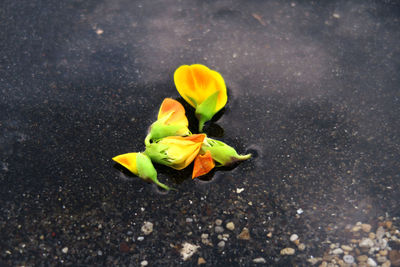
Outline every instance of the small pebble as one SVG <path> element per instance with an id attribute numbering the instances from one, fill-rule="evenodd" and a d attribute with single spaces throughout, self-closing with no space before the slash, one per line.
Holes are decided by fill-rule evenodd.
<path id="1" fill-rule="evenodd" d="M 250 240 L 250 234 L 248 228 L 244 227 L 242 231 L 238 236 L 239 239 L 244 240 Z"/>
<path id="2" fill-rule="evenodd" d="M 225 241 L 221 241 L 218 243 L 218 247 L 223 248 L 225 245 Z"/>
<path id="3" fill-rule="evenodd" d="M 389 257 L 391 262 L 393 266 L 400 266 L 400 251 L 398 250 L 392 250 L 391 252 L 390 250 Z"/>
<path id="4" fill-rule="evenodd" d="M 362 224 L 361 227 L 363 231 L 369 233 L 371 230 L 372 226 L 369 224 Z"/>
<path id="5" fill-rule="evenodd" d="M 148 265 L 148 261 L 144 260 L 141 262 L 141 266 L 147 266 Z"/>
<path id="6" fill-rule="evenodd" d="M 67 252 L 68 254 L 68 247 L 64 247 L 62 250 L 62 252 L 66 254 Z"/>
<path id="7" fill-rule="evenodd" d="M 217 226 L 221 226 L 222 224 L 222 220 L 221 219 L 217 219 L 216 221 L 215 219 L 215 223 Z"/>
<path id="8" fill-rule="evenodd" d="M 336 255 L 343 254 L 343 250 L 341 248 L 337 248 L 333 250 L 332 253 Z"/>
<path id="9" fill-rule="evenodd" d="M 290 241 L 293 242 L 297 240 L 299 238 L 297 234 L 292 234 L 290 237 Z"/>
<path id="10" fill-rule="evenodd" d="M 200 265 L 207 263 L 206 262 L 204 258 L 203 257 L 199 257 L 198 260 L 197 264 Z"/>
<path id="11" fill-rule="evenodd" d="M 191 218 L 186 218 L 186 222 L 189 223 L 193 222 L 193 219 Z"/>
<path id="12" fill-rule="evenodd" d="M 304 212 L 300 207 L 297 211 L 297 215 L 298 213 L 299 215 L 303 213 Z"/>
<path id="13" fill-rule="evenodd" d="M 136 239 L 139 241 L 143 241 L 144 239 L 144 237 L 142 236 L 140 236 Z"/>
<path id="14" fill-rule="evenodd" d="M 377 264 L 372 258 L 368 258 L 367 263 L 369 266 L 373 267 L 377 266 Z"/>
<path id="15" fill-rule="evenodd" d="M 368 236 L 370 239 L 375 239 L 376 238 L 376 234 L 372 232 L 370 232 Z"/>
<path id="16" fill-rule="evenodd" d="M 216 226 L 215 229 L 215 233 L 222 233 L 224 230 L 225 229 L 221 226 Z"/>
<path id="17" fill-rule="evenodd" d="M 391 261 L 387 261 L 380 266 L 382 267 L 390 267 L 391 265 Z"/>
<path id="18" fill-rule="evenodd" d="M 386 250 L 383 250 L 379 251 L 379 254 L 382 256 L 387 256 L 388 255 L 388 251 Z"/>
<path id="19" fill-rule="evenodd" d="M 385 224 L 385 225 L 389 230 L 392 226 L 392 222 L 390 221 L 386 221 Z"/>
<path id="20" fill-rule="evenodd" d="M 374 246 L 374 242 L 369 238 L 364 238 L 359 242 L 359 246 L 362 248 L 369 248 Z"/>
<path id="21" fill-rule="evenodd" d="M 204 232 L 201 236 L 202 239 L 207 239 L 209 236 L 209 234 L 205 233 Z"/>
<path id="22" fill-rule="evenodd" d="M 379 263 L 383 263 L 387 261 L 387 257 L 386 256 L 382 256 L 378 255 L 376 258 L 376 259 Z"/>
<path id="23" fill-rule="evenodd" d="M 313 265 L 317 264 L 318 262 L 322 260 L 322 258 L 318 257 L 313 258 L 315 257 L 311 258 L 310 258 L 306 261 L 312 264 Z"/>
<path id="24" fill-rule="evenodd" d="M 141 228 L 141 231 L 146 235 L 148 235 L 152 233 L 153 229 L 153 223 L 147 221 L 146 220 Z"/>
<path id="25" fill-rule="evenodd" d="M 180 253 L 184 261 L 185 261 L 191 258 L 192 255 L 198 250 L 199 246 L 191 244 L 187 242 L 186 242 L 182 244 L 182 250 L 181 248 Z"/>
<path id="26" fill-rule="evenodd" d="M 237 188 L 236 191 L 237 194 L 239 194 L 244 191 L 244 188 Z"/>
<path id="27" fill-rule="evenodd" d="M 382 239 L 385 233 L 385 231 L 383 227 L 381 226 L 379 227 L 378 228 L 376 232 L 376 238 L 378 239 Z"/>
<path id="28" fill-rule="evenodd" d="M 343 258 L 344 262 L 348 264 L 350 264 L 354 263 L 354 257 L 351 255 L 345 255 Z"/>
<path id="29" fill-rule="evenodd" d="M 96 30 L 96 34 L 99 35 L 103 34 L 105 32 L 101 29 L 99 28 L 97 29 Z"/>
<path id="30" fill-rule="evenodd" d="M 300 243 L 298 246 L 298 248 L 300 251 L 304 251 L 306 247 L 304 243 Z"/>
<path id="31" fill-rule="evenodd" d="M 258 258 L 253 259 L 253 262 L 256 263 L 266 263 L 266 260 L 264 258 L 260 257 Z"/>
<path id="32" fill-rule="evenodd" d="M 98 256 L 102 256 L 103 254 L 103 253 L 100 249 L 97 253 Z"/>
<path id="33" fill-rule="evenodd" d="M 295 249 L 288 247 L 283 249 L 280 251 L 281 256 L 282 255 L 293 255 L 295 253 Z"/>
<path id="34" fill-rule="evenodd" d="M 354 249 L 350 246 L 346 245 L 342 245 L 341 248 L 345 251 L 351 251 Z"/>
<path id="35" fill-rule="evenodd" d="M 366 262 L 368 260 L 368 256 L 364 255 L 361 255 L 357 257 L 357 261 L 362 262 Z"/>
<path id="36" fill-rule="evenodd" d="M 226 224 L 226 228 L 229 230 L 233 231 L 235 228 L 235 226 L 233 222 L 229 222 Z"/>

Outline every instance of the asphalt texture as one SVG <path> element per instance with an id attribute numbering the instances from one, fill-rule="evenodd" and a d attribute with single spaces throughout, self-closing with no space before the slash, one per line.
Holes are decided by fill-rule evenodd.
<path id="1" fill-rule="evenodd" d="M 321 257 L 329 251 L 330 243 L 347 242 L 349 226 L 361 222 L 370 224 L 374 230 L 385 221 L 393 221 L 393 227 L 399 227 L 400 205 L 400 74 L 400 4 L 396 1 L 188 1 L 139 1 L 121 0 L 99 1 L 14 1 L 4 0 L 0 11 L 0 265 L 71 265 L 75 266 L 106 265 L 192 266 L 205 261 L 206 266 L 249 266 L 263 263 L 272 266 L 308 266 L 311 257 Z M 218 169 L 203 179 L 191 180 L 191 169 L 179 171 L 156 165 L 160 181 L 174 187 L 177 191 L 165 192 L 116 168 L 111 158 L 119 154 L 142 151 L 147 129 L 156 118 L 159 106 L 164 98 L 171 97 L 181 101 L 173 83 L 173 73 L 179 65 L 201 63 L 221 73 L 228 87 L 228 103 L 216 119 L 205 127 L 206 133 L 233 146 L 241 153 L 253 153 L 253 158 L 229 169 Z M 184 261 L 180 253 L 185 242 L 198 246 L 194 255 Z M 192 129 L 196 133 L 193 109 L 185 105 Z M 145 222 L 153 223 L 153 231 L 146 236 L 141 229 Z M 305 248 L 301 249 L 288 238 L 295 233 Z M 294 255 L 282 255 L 281 250 L 287 247 L 295 248 Z M 233 222 L 234 230 L 227 229 L 227 222 Z"/>

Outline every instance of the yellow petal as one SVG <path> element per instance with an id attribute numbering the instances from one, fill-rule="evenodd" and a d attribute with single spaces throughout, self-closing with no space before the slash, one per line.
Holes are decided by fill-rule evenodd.
<path id="1" fill-rule="evenodd" d="M 167 116 L 169 116 L 169 117 L 165 123 L 166 125 L 177 124 L 185 125 L 186 127 L 188 126 L 188 122 L 187 118 L 185 114 L 185 110 L 181 103 L 173 99 L 169 98 L 165 98 L 161 105 L 158 115 L 158 120 L 159 120 Z"/>
<path id="2" fill-rule="evenodd" d="M 125 154 L 119 155 L 112 158 L 112 160 L 113 160 L 126 168 L 133 173 L 133 174 L 138 175 L 136 160 L 138 153 L 127 153 Z"/>
<path id="3" fill-rule="evenodd" d="M 207 67 L 203 65 L 199 64 L 195 64 L 190 66 L 186 65 L 181 66 L 174 72 L 174 81 L 177 89 L 181 96 L 191 105 L 196 108 L 199 105 L 211 95 L 218 91 L 218 101 L 214 112 L 218 111 L 224 107 L 227 101 L 227 92 L 225 83 L 223 78 L 218 72 L 211 70 Z"/>
<path id="4" fill-rule="evenodd" d="M 195 134 L 187 137 L 175 136 L 163 138 L 159 143 L 168 146 L 167 155 L 172 161 L 170 166 L 175 169 L 180 170 L 188 166 L 195 158 L 198 154 L 201 148 L 203 141 L 206 136 L 205 134 Z"/>

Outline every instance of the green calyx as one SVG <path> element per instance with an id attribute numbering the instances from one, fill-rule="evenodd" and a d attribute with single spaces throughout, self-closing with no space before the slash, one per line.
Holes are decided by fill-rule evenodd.
<path id="1" fill-rule="evenodd" d="M 143 179 L 149 182 L 152 182 L 156 184 L 162 188 L 166 190 L 170 190 L 171 188 L 164 184 L 158 181 L 157 176 L 157 172 L 154 167 L 152 163 L 152 162 L 148 156 L 140 152 L 137 156 L 136 161 L 138 173 L 138 176 Z"/>
<path id="2" fill-rule="evenodd" d="M 168 146 L 164 144 L 161 144 L 157 142 L 155 142 L 147 145 L 146 144 L 146 149 L 144 153 L 153 161 L 160 164 L 165 165 L 169 167 L 171 162 L 166 152 L 168 148 Z"/>
<path id="3" fill-rule="evenodd" d="M 243 155 L 239 155 L 234 148 L 220 141 L 214 139 L 208 138 L 206 138 L 201 148 L 202 152 L 210 151 L 212 156 L 213 160 L 217 162 L 222 166 L 229 166 L 239 161 L 248 160 L 251 156 L 251 154 Z"/>
<path id="4" fill-rule="evenodd" d="M 217 91 L 196 107 L 195 114 L 195 115 L 199 121 L 199 131 L 202 132 L 205 122 L 211 120 L 213 116 L 217 113 L 216 108 L 219 92 Z"/>
<path id="5" fill-rule="evenodd" d="M 150 143 L 150 140 L 157 140 L 170 136 L 182 136 L 189 135 L 190 131 L 189 130 L 185 124 L 176 124 L 168 125 L 164 123 L 169 119 L 172 114 L 172 112 L 170 115 L 165 117 L 165 118 L 155 121 L 150 127 L 149 132 L 145 139 L 145 144 L 147 147 Z"/>

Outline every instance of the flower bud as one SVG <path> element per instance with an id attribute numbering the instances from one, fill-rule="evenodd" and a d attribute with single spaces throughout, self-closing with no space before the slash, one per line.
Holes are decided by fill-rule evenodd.
<path id="1" fill-rule="evenodd" d="M 131 172 L 147 182 L 152 182 L 156 184 L 164 189 L 168 190 L 172 189 L 166 185 L 158 181 L 157 177 L 157 173 L 151 161 L 148 156 L 142 153 L 127 153 L 125 154 L 119 155 L 113 158 L 112 159 L 127 169 Z"/>
<path id="2" fill-rule="evenodd" d="M 189 136 L 184 137 L 178 136 L 172 136 L 163 138 L 153 143 L 148 144 L 146 147 L 145 153 L 150 157 L 152 161 L 171 167 L 175 169 L 180 170 L 188 166 L 195 158 L 198 154 L 202 145 L 203 141 L 206 136 L 205 134 L 196 134 Z"/>
<path id="3" fill-rule="evenodd" d="M 209 138 L 205 138 L 201 149 L 202 153 L 205 153 L 206 151 L 210 151 L 212 156 L 213 160 L 220 164 L 219 166 L 229 166 L 239 161 L 248 160 L 251 156 L 251 154 L 243 155 L 239 155 L 234 148 L 220 141 L 213 139 Z"/>
<path id="4" fill-rule="evenodd" d="M 187 118 L 185 114 L 185 110 L 181 103 L 175 100 L 170 98 L 166 98 L 161 105 L 158 115 L 157 121 L 152 124 L 149 129 L 149 132 L 145 140 L 145 144 L 148 145 L 150 142 L 150 140 L 158 140 L 164 137 L 171 136 L 183 136 L 191 134 L 188 128 L 188 122 Z"/>

